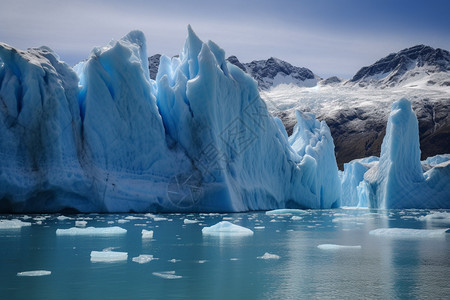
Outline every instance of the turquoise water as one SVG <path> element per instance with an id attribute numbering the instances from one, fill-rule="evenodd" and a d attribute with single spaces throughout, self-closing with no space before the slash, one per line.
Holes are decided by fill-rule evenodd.
<path id="1" fill-rule="evenodd" d="M 373 229 L 382 228 L 440 229 L 450 227 L 449 219 L 422 220 L 418 217 L 428 215 L 430 210 L 402 210 L 380 211 L 337 209 L 333 210 L 311 210 L 294 219 L 290 216 L 268 216 L 263 212 L 235 214 L 174 214 L 153 216 L 140 214 L 102 215 L 70 215 L 72 219 L 58 220 L 58 215 L 1 215 L 0 219 L 19 219 L 33 225 L 15 229 L 0 229 L 0 299 L 256 299 L 300 299 L 328 298 L 347 299 L 388 298 L 450 299 L 450 234 L 446 233 L 430 237 L 426 235 L 399 238 L 386 235 L 376 236 L 368 233 Z M 87 227 L 107 227 L 118 226 L 127 230 L 126 234 L 101 236 L 56 236 L 56 230 L 74 227 L 76 220 L 85 220 Z M 253 236 L 231 237 L 202 236 L 203 226 L 212 226 L 223 219 L 254 230 Z M 117 262 L 91 262 L 90 252 L 104 250 L 126 252 L 129 259 Z M 153 255 L 156 259 L 140 265 L 131 259 L 142 254 Z M 19 272 L 43 270 L 52 272 L 46 276 L 18 276 Z M 324 244 L 362 247 L 325 250 L 317 247 Z M 152 239 L 142 239 L 142 229 L 155 231 Z M 266 253 L 278 255 L 279 259 L 260 259 Z M 201 221 L 194 224 L 184 224 L 185 219 Z M 167 272 L 173 279 L 160 277 L 161 272 Z"/>

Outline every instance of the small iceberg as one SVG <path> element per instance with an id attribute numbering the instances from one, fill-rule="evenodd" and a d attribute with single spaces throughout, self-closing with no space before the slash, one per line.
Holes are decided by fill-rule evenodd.
<path id="1" fill-rule="evenodd" d="M 155 276 L 165 279 L 179 279 L 183 277 L 175 274 L 175 271 L 166 271 L 164 272 L 153 272 L 152 274 Z"/>
<path id="2" fill-rule="evenodd" d="M 9 229 L 19 229 L 26 226 L 31 226 L 31 223 L 29 222 L 24 222 L 18 219 L 13 219 L 11 220 L 0 220 L 0 230 Z"/>
<path id="3" fill-rule="evenodd" d="M 51 271 L 43 270 L 35 270 L 33 271 L 18 272 L 17 275 L 18 276 L 25 276 L 29 277 L 42 276 L 46 276 L 51 275 Z"/>
<path id="4" fill-rule="evenodd" d="M 159 258 L 154 258 L 153 255 L 148 255 L 142 254 L 140 255 L 132 258 L 132 261 L 137 263 L 142 264 L 147 263 L 153 260 L 157 260 Z"/>
<path id="5" fill-rule="evenodd" d="M 403 238 L 409 239 L 422 238 L 445 238 L 445 234 L 449 232 L 449 228 L 441 229 L 419 229 L 397 228 L 381 228 L 379 229 L 371 230 L 369 233 L 370 235 L 382 237 Z"/>
<path id="6" fill-rule="evenodd" d="M 304 210 L 298 209 L 278 209 L 274 210 L 266 211 L 265 215 L 274 216 L 280 215 L 282 216 L 301 215 L 308 214 L 308 212 Z"/>
<path id="7" fill-rule="evenodd" d="M 184 224 L 193 224 L 201 222 L 197 220 L 186 219 L 184 219 Z"/>
<path id="8" fill-rule="evenodd" d="M 90 258 L 91 256 L 91 262 L 111 262 L 126 261 L 128 258 L 128 253 L 126 252 L 106 251 L 91 251 Z"/>
<path id="9" fill-rule="evenodd" d="M 127 230 L 120 227 L 115 226 L 113 227 L 100 227 L 98 228 L 94 227 L 90 227 L 84 228 L 74 227 L 67 229 L 57 229 L 56 231 L 56 235 L 61 236 L 65 235 L 74 236 L 80 235 L 97 236 L 119 235 L 124 234 L 128 231 Z"/>
<path id="10" fill-rule="evenodd" d="M 346 245 L 328 244 L 321 244 L 316 247 L 322 250 L 346 250 L 357 249 L 361 249 L 361 245 L 356 245 L 352 246 Z"/>
<path id="11" fill-rule="evenodd" d="M 153 237 L 153 230 L 148 230 L 142 229 L 141 234 L 142 234 L 142 238 L 145 239 L 152 239 Z"/>
<path id="12" fill-rule="evenodd" d="M 257 259 L 269 260 L 270 259 L 280 259 L 280 256 L 275 254 L 272 254 L 267 252 L 262 256 L 257 257 Z"/>
<path id="13" fill-rule="evenodd" d="M 210 227 L 205 227 L 201 230 L 203 235 L 219 236 L 249 236 L 254 234 L 255 233 L 251 230 L 247 228 L 237 225 L 234 224 L 227 221 L 222 221 Z"/>
<path id="14" fill-rule="evenodd" d="M 450 213 L 448 212 L 436 212 L 423 216 L 418 217 L 417 219 L 421 221 L 433 222 L 437 222 L 450 223 Z"/>

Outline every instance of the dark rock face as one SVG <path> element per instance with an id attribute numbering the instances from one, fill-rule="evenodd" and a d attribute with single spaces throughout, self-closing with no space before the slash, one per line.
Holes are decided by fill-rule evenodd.
<path id="1" fill-rule="evenodd" d="M 234 65 L 238 67 L 245 72 L 246 72 L 246 69 L 244 65 L 240 62 L 236 56 L 231 56 L 227 58 L 227 61 Z"/>
<path id="2" fill-rule="evenodd" d="M 425 68 L 427 73 L 444 72 L 450 71 L 450 52 L 442 49 L 435 49 L 431 47 L 423 45 L 419 45 L 402 50 L 396 53 L 393 53 L 379 60 L 370 66 L 367 66 L 360 69 L 348 83 L 359 83 L 360 86 L 364 86 L 371 83 L 374 84 L 380 83 L 382 78 L 384 84 L 388 86 L 392 86 L 400 82 L 408 71 L 415 68 Z"/>
<path id="3" fill-rule="evenodd" d="M 150 74 L 150 78 L 154 80 L 156 79 L 156 76 L 158 71 L 160 60 L 161 55 L 160 54 L 156 54 L 148 58 L 149 68 Z"/>

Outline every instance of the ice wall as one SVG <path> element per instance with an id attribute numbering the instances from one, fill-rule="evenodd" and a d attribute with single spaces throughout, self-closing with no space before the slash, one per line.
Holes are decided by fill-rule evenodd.
<path id="1" fill-rule="evenodd" d="M 330 130 L 325 121 L 320 122 L 316 119 L 314 114 L 296 111 L 297 123 L 294 128 L 293 133 L 289 138 L 289 143 L 293 149 L 301 158 L 301 165 L 307 166 L 303 172 L 312 178 L 310 185 L 320 202 L 320 207 L 336 207 L 340 206 L 341 184 L 338 173 L 338 169 L 334 152 L 334 145 Z"/>
<path id="2" fill-rule="evenodd" d="M 382 208 L 450 208 L 450 165 L 448 161 L 435 166 L 424 174 L 421 164 L 417 118 L 411 108 L 411 103 L 405 99 L 394 102 L 389 118 L 385 137 L 382 144 L 380 159 L 378 165 L 368 170 L 364 175 L 364 179 L 367 183 L 364 189 L 364 194 L 369 198 L 369 207 Z"/>
<path id="3" fill-rule="evenodd" d="M 104 47 L 94 49 L 88 59 L 72 69 L 64 63 L 48 47 L 19 51 L 5 44 L 0 45 L 0 199 L 0 212 L 52 212 L 70 209 L 84 212 L 209 211 L 242 211 L 281 208 L 329 208 L 339 205 L 339 190 L 334 183 L 338 180 L 335 159 L 330 156 L 333 151 L 331 136 L 325 124 L 298 127 L 295 136 L 288 141 L 284 128 L 270 116 L 264 103 L 259 96 L 256 82 L 238 68 L 226 62 L 224 51 L 212 42 L 202 43 L 189 26 L 187 40 L 180 57 L 171 59 L 163 56 L 156 81 L 149 78 L 144 35 L 138 31 L 130 32 L 127 36 Z"/>

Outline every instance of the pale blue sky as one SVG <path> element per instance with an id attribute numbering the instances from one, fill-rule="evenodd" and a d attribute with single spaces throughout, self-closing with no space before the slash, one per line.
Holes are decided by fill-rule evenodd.
<path id="1" fill-rule="evenodd" d="M 212 40 L 225 49 L 227 55 L 236 55 L 243 63 L 256 59 L 266 59 L 272 56 L 285 60 L 295 65 L 307 67 L 322 77 L 334 75 L 349 78 L 361 67 L 367 65 L 388 54 L 419 43 L 450 50 L 450 0 L 407 1 L 403 0 L 364 0 L 265 1 L 237 0 L 217 2 L 211 1 L 150 1 L 138 0 L 118 1 L 82 0 L 78 1 L 38 0 L 0 0 L 0 41 L 22 49 L 43 45 L 47 45 L 58 53 L 62 59 L 72 65 L 88 56 L 92 47 L 105 45 L 112 39 L 119 39 L 132 29 L 141 29 L 146 35 L 149 55 L 160 53 L 170 55 L 178 54 L 183 46 L 187 31 L 187 23 L 191 25 L 202 40 Z"/>

